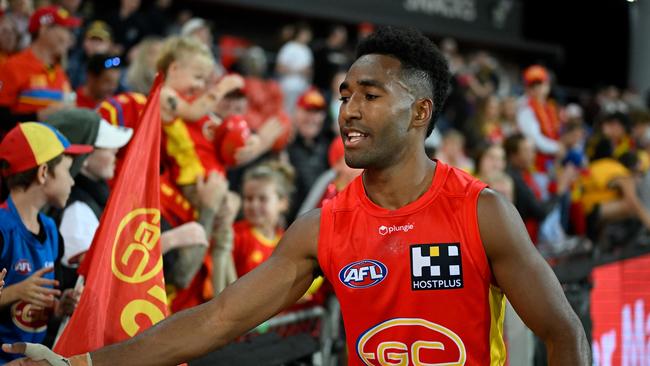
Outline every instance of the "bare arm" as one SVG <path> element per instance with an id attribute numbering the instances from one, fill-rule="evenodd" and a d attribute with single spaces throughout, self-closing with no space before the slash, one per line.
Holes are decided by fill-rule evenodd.
<path id="1" fill-rule="evenodd" d="M 313 273 L 317 266 L 316 258 L 320 211 L 314 211 L 298 219 L 288 230 L 271 258 L 224 290 L 218 297 L 202 305 L 176 314 L 130 340 L 101 349 L 91 354 L 94 366 L 117 365 L 176 365 L 210 352 L 224 345 L 298 300 L 309 287 L 313 279 Z"/>
<path id="2" fill-rule="evenodd" d="M 498 285 L 502 289 L 517 312 L 528 327 L 546 343 L 550 365 L 590 365 L 590 349 L 582 325 L 570 306 L 553 272 L 534 247 L 518 214 L 513 206 L 489 189 L 485 189 L 479 197 L 478 208 L 479 226 L 486 253 Z"/>
<path id="3" fill-rule="evenodd" d="M 216 84 L 191 103 L 186 101 L 182 98 L 172 89 L 168 87 L 163 87 L 160 94 L 161 116 L 164 123 L 168 123 L 172 122 L 177 118 L 181 118 L 187 122 L 193 122 L 201 118 L 216 108 L 218 102 L 229 92 L 244 87 L 244 81 L 242 77 L 237 75 L 227 75 Z"/>
<path id="4" fill-rule="evenodd" d="M 620 177 L 614 181 L 614 185 L 620 188 L 623 199 L 631 209 L 632 213 L 636 215 L 645 227 L 650 229 L 650 214 L 637 195 L 637 186 L 634 177 Z"/>

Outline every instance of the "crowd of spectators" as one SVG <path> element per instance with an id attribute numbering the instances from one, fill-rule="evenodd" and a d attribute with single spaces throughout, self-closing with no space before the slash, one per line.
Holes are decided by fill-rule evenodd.
<path id="1" fill-rule="evenodd" d="M 279 49 L 267 49 L 236 34 L 214 38 L 215 25 L 184 11 L 172 18 L 168 10 L 172 1 L 158 0 L 145 9 L 139 0 L 121 0 L 118 9 L 101 14 L 87 11 L 80 0 L 11 0 L 0 7 L 0 132 L 4 135 L 19 123 L 31 121 L 47 122 L 60 130 L 72 143 L 94 145 L 95 151 L 71 169 L 76 184 L 65 207 L 50 209 L 63 240 L 55 271 L 63 290 L 75 287 L 75 270 L 91 243 L 115 174 L 130 174 L 120 170 L 121 151 L 138 125 L 138 117 L 158 71 L 165 76 L 161 100 L 161 193 L 164 265 L 170 309 L 176 311 L 202 303 L 270 256 L 282 233 L 295 217 L 331 199 L 361 172 L 345 166 L 338 127 L 339 87 L 352 60 L 354 38 L 364 36 L 373 26 L 364 22 L 352 36 L 352 27 L 333 24 L 325 38 L 315 39 L 309 24 L 299 23 L 282 28 L 283 43 Z M 650 113 L 639 94 L 609 86 L 572 98 L 555 98 L 562 82 L 546 66 L 507 64 L 485 50 L 463 53 L 454 39 L 443 39 L 439 45 L 452 70 L 451 90 L 433 135 L 426 142 L 429 156 L 474 174 L 510 200 L 518 209 L 534 242 L 546 257 L 616 250 L 625 246 L 646 246 L 650 219 Z M 315 283 L 304 301 L 317 301 L 328 287 Z M 1 302 L 0 312 L 13 312 L 11 303 Z M 14 301 L 30 301 L 27 295 Z"/>

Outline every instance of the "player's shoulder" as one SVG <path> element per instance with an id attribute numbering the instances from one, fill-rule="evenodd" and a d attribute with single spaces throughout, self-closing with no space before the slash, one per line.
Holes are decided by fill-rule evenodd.
<path id="1" fill-rule="evenodd" d="M 319 232 L 320 228 L 321 209 L 313 209 L 300 216 L 292 223 L 284 234 L 281 241 L 276 250 L 277 254 L 282 254 L 291 253 L 291 255 L 298 255 L 312 258 L 316 258 L 317 254 Z"/>
<path id="2" fill-rule="evenodd" d="M 471 192 L 473 187 L 480 189 L 484 188 L 486 185 L 475 177 L 467 172 L 461 169 L 447 165 L 444 163 L 437 161 L 438 166 L 436 170 L 436 174 L 444 175 L 439 180 L 443 186 L 442 191 L 455 195 L 465 195 Z"/>
<path id="3" fill-rule="evenodd" d="M 362 181 L 362 175 L 359 175 L 346 186 L 343 190 L 339 192 L 332 198 L 323 203 L 323 210 L 327 212 L 342 211 L 350 210 L 358 206 L 360 200 L 365 194 Z"/>
<path id="4" fill-rule="evenodd" d="M 322 209 L 321 208 L 317 208 L 309 211 L 297 217 L 293 224 L 291 226 L 297 225 L 301 227 L 308 228 L 315 226 L 316 227 L 320 226 L 320 221 Z"/>

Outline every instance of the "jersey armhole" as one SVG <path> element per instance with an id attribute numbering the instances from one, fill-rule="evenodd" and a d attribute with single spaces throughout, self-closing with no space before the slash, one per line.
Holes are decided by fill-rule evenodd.
<path id="1" fill-rule="evenodd" d="M 482 277 L 488 284 L 497 285 L 492 273 L 480 232 L 478 217 L 478 201 L 481 193 L 487 186 L 484 182 L 477 181 L 472 183 L 468 190 L 465 208 L 465 216 L 468 227 L 468 241 L 472 247 L 468 254 Z"/>
<path id="2" fill-rule="evenodd" d="M 329 279 L 331 281 L 330 261 L 331 245 L 332 247 L 331 236 L 334 218 L 331 202 L 327 202 L 321 209 L 320 223 L 317 247 L 317 258 L 320 269 L 325 278 Z"/>

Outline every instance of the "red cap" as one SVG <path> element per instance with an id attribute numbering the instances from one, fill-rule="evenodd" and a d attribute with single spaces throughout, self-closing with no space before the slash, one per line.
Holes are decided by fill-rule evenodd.
<path id="1" fill-rule="evenodd" d="M 549 76 L 548 72 L 546 68 L 540 65 L 533 65 L 525 69 L 523 75 L 524 82 L 526 86 L 528 86 L 534 83 L 541 82 L 545 82 L 549 80 Z"/>
<path id="2" fill-rule="evenodd" d="M 81 23 L 81 19 L 71 16 L 68 11 L 63 8 L 56 6 L 47 6 L 37 9 L 30 18 L 28 29 L 30 33 L 37 33 L 42 25 L 50 25 L 54 24 L 69 28 L 77 28 Z"/>
<path id="3" fill-rule="evenodd" d="M 372 23 L 368 22 L 363 22 L 358 25 L 358 31 L 361 33 L 369 34 L 374 32 L 375 28 L 375 27 Z"/>
<path id="4" fill-rule="evenodd" d="M 335 137 L 330 146 L 328 152 L 328 161 L 331 168 L 344 157 L 344 146 L 343 141 L 341 137 Z"/>
<path id="5" fill-rule="evenodd" d="M 313 110 L 322 110 L 326 108 L 326 102 L 324 97 L 317 89 L 312 87 L 300 96 L 297 101 L 297 106 L 304 109 Z"/>

